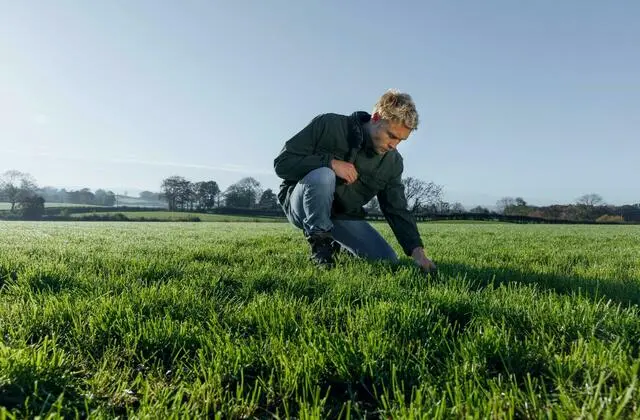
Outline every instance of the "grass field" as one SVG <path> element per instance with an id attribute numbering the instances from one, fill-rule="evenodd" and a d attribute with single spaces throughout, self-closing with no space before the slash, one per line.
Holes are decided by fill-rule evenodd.
<path id="1" fill-rule="evenodd" d="M 342 257 L 335 271 L 318 272 L 307 262 L 307 246 L 299 232 L 282 223 L 150 223 L 0 222 L 0 402 L 9 418 L 55 415 L 101 418 L 120 416 L 151 418 L 219 417 L 378 418 L 640 418 L 638 382 L 640 371 L 640 226 L 573 226 L 486 224 L 422 224 L 420 228 L 428 249 L 440 268 L 439 279 L 426 279 L 408 262 L 397 267 Z M 379 230 L 398 248 L 388 227 L 378 223 Z"/>
<path id="2" fill-rule="evenodd" d="M 99 216 L 113 216 L 117 214 L 123 214 L 128 220 L 153 219 L 168 221 L 181 221 L 196 217 L 205 222 L 286 222 L 286 218 L 282 217 L 250 216 L 195 213 L 182 212 L 160 211 L 135 211 L 131 212 L 121 211 L 122 212 L 115 211 L 111 212 L 99 212 L 79 213 L 71 214 L 72 217 L 79 218 L 96 215 Z"/>

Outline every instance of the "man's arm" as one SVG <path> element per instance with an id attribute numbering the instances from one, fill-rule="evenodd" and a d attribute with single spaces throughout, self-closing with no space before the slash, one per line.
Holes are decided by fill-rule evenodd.
<path id="1" fill-rule="evenodd" d="M 315 150 L 325 129 L 326 119 L 326 115 L 319 115 L 312 119 L 310 123 L 286 142 L 280 153 L 274 160 L 274 168 L 277 175 L 284 180 L 297 181 L 303 178 L 308 172 L 321 167 L 331 167 L 331 162 L 332 156 L 327 153 L 320 153 Z"/>
<path id="2" fill-rule="evenodd" d="M 418 265 L 429 272 L 435 272 L 436 268 L 434 263 L 426 256 L 424 249 L 424 245 L 419 233 L 416 222 L 409 210 L 401 178 L 403 167 L 402 162 L 400 159 L 399 171 L 388 184 L 384 190 L 378 193 L 378 199 L 381 210 L 406 255 L 411 256 Z"/>

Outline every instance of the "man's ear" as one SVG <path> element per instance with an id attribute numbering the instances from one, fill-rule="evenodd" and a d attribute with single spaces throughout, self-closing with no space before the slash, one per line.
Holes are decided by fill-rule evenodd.
<path id="1" fill-rule="evenodd" d="M 375 112 L 372 116 L 372 121 L 374 122 L 378 122 L 381 118 L 379 113 L 377 112 Z"/>

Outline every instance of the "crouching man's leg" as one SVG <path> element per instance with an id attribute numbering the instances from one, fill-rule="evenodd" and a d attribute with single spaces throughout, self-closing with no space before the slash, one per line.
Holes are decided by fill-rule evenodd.
<path id="1" fill-rule="evenodd" d="M 334 226 L 331 217 L 331 211 L 335 189 L 336 177 L 332 169 L 324 167 L 311 171 L 298 182 L 290 197 L 290 207 L 287 217 L 292 224 L 303 230 L 305 236 L 311 247 L 311 258 L 314 262 L 323 267 L 329 267 L 333 265 L 333 240 L 332 231 Z"/>
<path id="2" fill-rule="evenodd" d="M 377 230 L 372 227 L 368 222 L 360 220 L 334 220 L 334 224 L 333 235 L 336 241 L 340 243 L 344 249 L 359 257 L 371 260 L 386 260 L 394 263 L 398 261 L 397 255 L 393 249 Z"/>

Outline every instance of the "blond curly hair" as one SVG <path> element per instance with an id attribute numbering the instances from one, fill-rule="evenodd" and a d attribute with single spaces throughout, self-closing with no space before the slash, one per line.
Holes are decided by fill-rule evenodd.
<path id="1" fill-rule="evenodd" d="M 389 89 L 378 100 L 373 109 L 373 114 L 378 113 L 383 120 L 403 123 L 408 128 L 412 130 L 416 130 L 419 122 L 419 118 L 414 101 L 409 94 L 403 93 L 396 89 Z"/>

